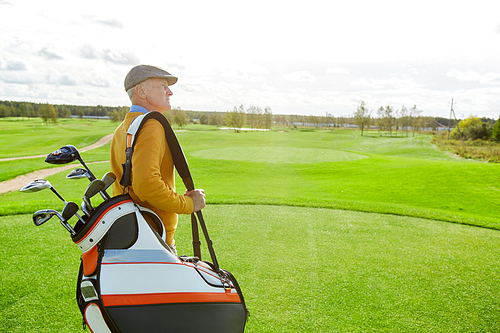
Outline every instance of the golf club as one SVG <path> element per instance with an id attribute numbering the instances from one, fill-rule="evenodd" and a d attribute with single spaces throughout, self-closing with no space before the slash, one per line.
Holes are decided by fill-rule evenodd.
<path id="1" fill-rule="evenodd" d="M 73 202 L 67 202 L 64 207 L 61 213 L 62 217 L 67 221 L 73 216 L 76 214 L 79 208 L 77 204 Z"/>
<path id="2" fill-rule="evenodd" d="M 90 202 L 90 198 L 91 198 L 95 195 L 101 191 L 102 191 L 105 186 L 105 184 L 102 180 L 96 179 L 94 179 L 89 185 L 86 190 L 83 197 L 83 201 L 85 202 L 87 209 L 93 210 L 92 206 Z"/>
<path id="3" fill-rule="evenodd" d="M 88 209 L 86 204 L 84 200 L 83 202 L 82 200 L 81 209 L 87 216 L 90 216 L 91 213 L 89 209 Z"/>
<path id="4" fill-rule="evenodd" d="M 31 182 L 26 185 L 22 188 L 19 190 L 22 192 L 35 192 L 50 188 L 52 192 L 56 194 L 60 200 L 64 202 L 66 204 L 68 203 L 55 189 L 48 180 L 43 179 L 39 179 Z M 75 214 L 80 221 L 85 224 L 85 222 L 75 211 Z"/>
<path id="5" fill-rule="evenodd" d="M 60 213 L 55 210 L 49 209 L 45 209 L 47 210 L 40 210 L 36 212 L 33 214 L 33 218 L 35 225 L 39 225 L 46 222 L 48 220 L 53 216 L 57 216 L 60 220 L 61 223 L 65 229 L 69 231 L 72 235 L 76 234 L 74 230 L 63 217 Z"/>
<path id="6" fill-rule="evenodd" d="M 33 214 L 33 221 L 35 225 L 35 226 L 39 226 L 46 222 L 51 218 L 52 218 L 53 214 L 49 214 L 45 211 L 38 211 Z"/>
<path id="7" fill-rule="evenodd" d="M 114 182 L 116 179 L 116 178 L 115 174 L 111 172 L 107 172 L 101 179 L 104 183 L 105 185 L 101 193 L 104 193 L 107 197 L 107 199 L 111 199 L 110 198 L 106 191 Z"/>
<path id="8" fill-rule="evenodd" d="M 91 177 L 87 170 L 82 168 L 78 168 L 73 170 L 65 176 L 68 179 L 79 179 L 86 178 L 90 179 Z"/>
<path id="9" fill-rule="evenodd" d="M 102 178 L 101 180 L 105 183 L 105 186 L 101 192 L 101 196 L 106 200 L 111 198 L 110 197 L 106 191 L 109 186 L 111 186 L 116 179 L 116 176 L 111 172 L 107 172 Z M 71 179 L 77 179 L 86 178 L 90 180 L 91 181 L 93 180 L 91 176 L 86 169 L 81 168 L 77 168 L 69 173 L 66 177 L 66 178 Z"/>
<path id="10" fill-rule="evenodd" d="M 45 162 L 52 164 L 64 164 L 72 162 L 77 159 L 88 172 L 92 179 L 91 180 L 96 179 L 92 172 L 87 166 L 81 157 L 80 153 L 75 146 L 71 145 L 66 145 L 47 155 Z"/>
<path id="11" fill-rule="evenodd" d="M 31 182 L 26 185 L 19 190 L 22 192 L 36 192 L 45 189 L 50 188 L 54 194 L 55 193 L 64 203 L 66 203 L 65 199 L 58 193 L 48 180 L 43 179 L 39 179 Z"/>

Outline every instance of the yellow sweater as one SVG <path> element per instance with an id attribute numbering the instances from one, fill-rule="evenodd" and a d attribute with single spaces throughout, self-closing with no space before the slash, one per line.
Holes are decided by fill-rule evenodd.
<path id="1" fill-rule="evenodd" d="M 173 237 L 177 226 L 177 214 L 192 214 L 194 206 L 192 199 L 175 192 L 175 178 L 173 160 L 165 136 L 163 127 L 157 120 L 151 119 L 144 123 L 136 142 L 132 159 L 132 165 L 131 178 L 132 184 L 129 189 L 129 193 L 133 200 L 138 204 L 151 209 L 160 217 L 165 227 L 167 244 L 171 245 L 175 242 Z M 137 112 L 129 112 L 122 123 L 116 129 L 111 143 L 110 154 L 111 171 L 116 175 L 117 179 L 113 184 L 113 195 L 115 196 L 123 193 L 123 188 L 119 183 L 123 172 L 122 165 L 125 161 L 126 139 L 126 133 L 133 119 L 143 113 Z"/>

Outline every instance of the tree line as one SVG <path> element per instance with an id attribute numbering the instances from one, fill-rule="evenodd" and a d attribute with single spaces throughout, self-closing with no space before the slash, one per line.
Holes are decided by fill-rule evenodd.
<path id="1" fill-rule="evenodd" d="M 472 140 L 487 140 L 500 141 L 500 117 L 497 122 L 494 119 L 471 116 L 464 120 L 450 119 L 439 117 L 426 117 L 422 116 L 423 112 L 415 105 L 410 108 L 403 106 L 399 109 L 389 106 L 382 106 L 377 109 L 374 116 L 364 101 L 359 101 L 357 108 L 353 115 L 353 119 L 355 124 L 361 131 L 362 136 L 365 129 L 377 129 L 381 135 L 397 136 L 399 133 L 403 136 L 415 135 L 415 133 L 424 130 L 431 130 L 444 129 L 449 131 L 451 139 Z"/>
<path id="2" fill-rule="evenodd" d="M 109 107 L 100 105 L 94 106 L 61 105 L 54 105 L 46 103 L 19 102 L 7 101 L 0 101 L 0 118 L 9 117 L 14 117 L 41 118 L 47 122 L 57 122 L 57 118 L 68 118 L 72 116 L 81 117 L 105 117 L 114 118 L 112 117 L 123 119 L 122 115 L 129 111 L 129 107 Z"/>
<path id="3" fill-rule="evenodd" d="M 492 118 L 480 118 L 472 116 L 464 120 L 449 119 L 440 117 L 423 116 L 423 112 L 415 105 L 411 107 L 402 106 L 399 110 L 389 105 L 380 107 L 374 111 L 369 109 L 364 101 L 360 101 L 357 107 L 351 115 L 343 116 L 334 116 L 328 113 L 323 116 L 307 115 L 273 115 L 271 108 L 252 105 L 246 108 L 242 105 L 236 106 L 227 112 L 182 110 L 179 106 L 164 114 L 169 121 L 181 127 L 196 122 L 200 124 L 218 126 L 227 126 L 239 130 L 244 127 L 269 129 L 273 126 L 290 127 L 294 128 L 301 127 L 331 128 L 336 127 L 352 127 L 360 129 L 362 134 L 366 129 L 378 130 L 380 135 L 399 136 L 408 136 L 424 130 L 432 130 L 454 128 L 450 133 L 452 139 L 472 140 L 481 139 L 486 140 L 494 137 L 500 139 L 500 124 Z M 99 105 L 95 106 L 57 105 L 42 103 L 0 101 L 0 118 L 13 117 L 41 118 L 46 122 L 57 122 L 57 118 L 81 117 L 94 117 L 107 118 L 114 122 L 121 122 L 130 107 L 111 107 Z"/>

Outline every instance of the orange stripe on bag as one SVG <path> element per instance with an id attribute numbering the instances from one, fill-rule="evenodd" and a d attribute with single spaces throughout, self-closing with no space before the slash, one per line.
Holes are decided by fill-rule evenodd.
<path id="1" fill-rule="evenodd" d="M 129 134 L 127 136 L 127 148 L 131 147 L 132 143 L 132 136 L 133 135 Z"/>
<path id="2" fill-rule="evenodd" d="M 88 276 L 92 274 L 96 269 L 97 268 L 98 256 L 97 246 L 94 246 L 88 251 L 82 254 L 83 267 L 84 275 Z"/>
<path id="3" fill-rule="evenodd" d="M 154 304 L 183 303 L 239 303 L 241 302 L 238 294 L 225 291 L 225 293 L 203 293 L 195 292 L 173 293 L 161 293 L 139 294 L 102 295 L 101 295 L 104 306 L 126 306 Z"/>

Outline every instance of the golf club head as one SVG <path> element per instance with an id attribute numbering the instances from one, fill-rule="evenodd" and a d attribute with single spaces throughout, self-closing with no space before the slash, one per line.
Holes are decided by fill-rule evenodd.
<path id="1" fill-rule="evenodd" d="M 39 179 L 31 182 L 26 185 L 19 190 L 22 192 L 35 192 L 52 187 L 51 183 L 47 180 L 43 179 Z"/>
<path id="2" fill-rule="evenodd" d="M 114 173 L 112 172 L 107 172 L 101 179 L 104 183 L 105 184 L 104 189 L 105 190 L 108 188 L 113 184 L 116 179 L 116 177 Z"/>
<path id="3" fill-rule="evenodd" d="M 106 200 L 111 198 L 110 197 L 106 191 L 114 182 L 116 179 L 116 178 L 115 174 L 111 172 L 107 172 L 102 178 L 101 180 L 103 181 L 105 185 L 101 193 L 102 197 Z"/>
<path id="4" fill-rule="evenodd" d="M 39 226 L 51 219 L 55 214 L 49 213 L 48 210 L 39 210 L 33 214 L 33 221 L 35 225 L 35 226 Z"/>
<path id="5" fill-rule="evenodd" d="M 79 179 L 86 178 L 90 179 L 90 175 L 86 169 L 82 168 L 78 168 L 73 170 L 69 173 L 66 176 L 67 179 Z"/>
<path id="6" fill-rule="evenodd" d="M 98 193 L 102 191 L 105 186 L 105 184 L 102 180 L 96 179 L 94 179 L 89 185 L 86 190 L 83 196 L 83 201 L 85 202 L 87 210 L 88 209 L 93 210 L 93 208 L 90 202 L 90 199 Z"/>
<path id="7" fill-rule="evenodd" d="M 79 208 L 77 204 L 73 202 L 67 202 L 64 207 L 61 213 L 62 217 L 67 221 L 76 214 Z"/>
<path id="8" fill-rule="evenodd" d="M 76 159 L 80 160 L 81 159 L 79 151 L 77 150 L 75 146 L 71 145 L 66 145 L 47 155 L 45 162 L 52 164 L 64 164 L 72 162 L 76 160 Z"/>
<path id="9" fill-rule="evenodd" d="M 88 216 L 90 216 L 91 212 L 91 209 L 88 208 L 86 203 L 85 200 L 83 200 L 81 205 L 81 209 L 84 213 L 85 214 Z"/>
<path id="10" fill-rule="evenodd" d="M 87 188 L 83 196 L 89 199 L 91 198 L 98 193 L 105 187 L 105 183 L 102 180 L 96 179 L 92 181 Z"/>

